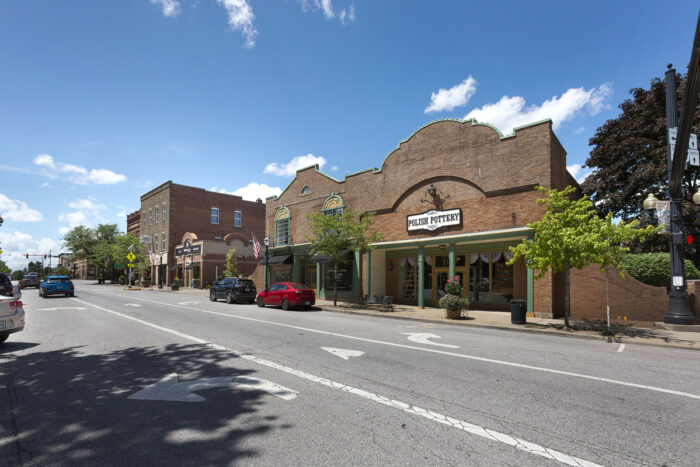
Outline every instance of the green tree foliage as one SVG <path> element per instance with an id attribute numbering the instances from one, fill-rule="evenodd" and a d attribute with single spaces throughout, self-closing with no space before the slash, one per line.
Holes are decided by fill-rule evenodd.
<path id="1" fill-rule="evenodd" d="M 94 231 L 86 226 L 81 225 L 75 227 L 66 233 L 63 237 L 62 245 L 71 251 L 73 259 L 91 260 L 94 252 L 97 241 Z"/>
<path id="2" fill-rule="evenodd" d="M 16 270 L 12 272 L 11 276 L 11 280 L 21 280 L 24 274 L 22 270 Z"/>
<path id="3" fill-rule="evenodd" d="M 7 274 L 11 273 L 11 269 L 8 267 L 4 261 L 0 260 L 0 273 L 7 273 Z"/>
<path id="4" fill-rule="evenodd" d="M 381 240 L 384 235 L 380 232 L 367 232 L 375 213 L 371 212 L 361 214 L 346 208 L 342 215 L 327 215 L 320 213 L 306 216 L 310 221 L 310 228 L 312 233 L 311 244 L 311 252 L 329 256 L 333 259 L 334 267 L 334 278 L 337 278 L 338 264 L 343 262 L 345 250 L 365 252 L 370 251 L 374 248 L 371 244 Z M 337 305 L 337 280 L 334 280 L 334 305 Z"/>
<path id="5" fill-rule="evenodd" d="M 584 194 L 590 197 L 601 214 L 612 213 L 614 217 L 625 220 L 638 219 L 643 221 L 648 218 L 642 204 L 649 193 L 660 199 L 666 199 L 665 191 L 668 184 L 667 136 L 665 104 L 665 83 L 658 78 L 653 78 L 649 89 L 635 88 L 630 90 L 632 98 L 624 101 L 619 107 L 622 111 L 618 117 L 607 121 L 598 129 L 588 143 L 594 147 L 584 165 L 594 170 L 581 185 Z M 700 172 L 690 166 L 684 173 L 684 212 L 693 212 L 692 196 L 698 188 Z M 644 242 L 633 242 L 631 246 L 634 252 L 669 251 L 668 237 L 651 236 Z M 679 115 L 686 82 L 685 77 L 679 77 L 677 84 L 678 97 L 677 102 Z M 697 108 L 693 127 L 700 128 L 700 107 Z M 700 228 L 700 220 L 696 220 L 694 225 L 687 228 L 696 230 Z M 686 254 L 697 256 L 697 249 L 689 249 Z"/>
<path id="6" fill-rule="evenodd" d="M 536 278 L 541 278 L 549 271 L 556 273 L 562 272 L 566 273 L 565 308 L 565 324 L 569 328 L 569 287 L 568 272 L 570 268 L 580 269 L 589 264 L 600 264 L 602 272 L 609 266 L 615 267 L 624 276 L 622 261 L 628 250 L 627 244 L 632 241 L 641 239 L 655 234 L 660 229 L 650 226 L 643 229 L 638 228 L 638 221 L 613 223 L 612 213 L 608 213 L 603 219 L 598 216 L 591 201 L 586 196 L 574 200 L 576 191 L 571 185 L 560 191 L 556 189 L 548 190 L 539 186 L 535 188 L 546 196 L 537 200 L 538 204 L 547 205 L 547 210 L 542 219 L 527 226 L 534 230 L 533 240 L 524 240 L 515 247 L 510 248 L 515 257 L 507 263 L 513 265 L 519 258 L 524 258 L 529 268 L 533 269 Z"/>
<path id="7" fill-rule="evenodd" d="M 128 271 L 126 255 L 131 251 L 136 257 L 134 261 L 134 268 L 135 272 L 140 273 L 146 269 L 147 265 L 147 259 L 139 242 L 139 238 L 131 234 L 122 235 L 121 234 L 114 236 L 114 240 L 112 247 L 111 257 L 113 258 L 113 264 L 120 264 L 122 273 L 125 277 L 129 277 L 124 272 Z"/>
<path id="8" fill-rule="evenodd" d="M 228 277 L 235 277 L 238 275 L 237 262 L 237 253 L 235 248 L 233 248 L 227 252 L 225 262 L 225 266 L 224 275 Z"/>
<path id="9" fill-rule="evenodd" d="M 669 288 L 671 283 L 670 258 L 669 253 L 646 253 L 644 254 L 627 254 L 623 260 L 623 264 L 624 270 L 637 280 L 649 285 Z M 687 258 L 684 262 L 685 266 L 686 279 L 700 279 L 700 272 Z"/>

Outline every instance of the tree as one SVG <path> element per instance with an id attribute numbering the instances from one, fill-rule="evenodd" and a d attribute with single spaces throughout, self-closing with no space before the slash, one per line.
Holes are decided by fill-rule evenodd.
<path id="1" fill-rule="evenodd" d="M 8 267 L 4 261 L 0 260 L 0 273 L 7 273 L 7 274 L 11 273 L 11 269 Z"/>
<path id="2" fill-rule="evenodd" d="M 21 280 L 23 276 L 24 275 L 22 270 L 16 270 L 12 272 L 11 276 L 11 280 Z"/>
<path id="3" fill-rule="evenodd" d="M 96 236 L 94 231 L 86 226 L 81 225 L 73 228 L 64 235 L 62 245 L 71 251 L 73 259 L 81 259 L 89 261 L 92 259 L 97 241 Z"/>
<path id="4" fill-rule="evenodd" d="M 238 275 L 237 264 L 237 259 L 236 250 L 237 249 L 233 248 L 227 252 L 225 261 L 225 265 L 224 275 L 228 277 L 235 277 Z"/>
<path id="5" fill-rule="evenodd" d="M 566 279 L 564 314 L 566 327 L 570 329 L 569 318 L 569 268 L 581 269 L 589 264 L 601 264 L 601 271 L 606 271 L 609 266 L 615 267 L 623 278 L 622 260 L 629 249 L 626 244 L 658 233 L 659 228 L 648 226 L 643 229 L 638 228 L 638 221 L 613 223 L 613 214 L 608 212 L 604 219 L 598 216 L 591 201 L 586 196 L 574 200 L 576 189 L 570 186 L 561 191 L 554 189 L 548 190 L 539 186 L 535 188 L 546 196 L 537 200 L 538 204 L 548 206 L 543 219 L 527 225 L 534 230 L 534 239 L 524 240 L 515 247 L 509 247 L 515 256 L 507 263 L 511 265 L 522 257 L 529 268 L 533 269 L 535 279 L 542 278 L 550 269 L 552 274 L 564 272 Z"/>
<path id="6" fill-rule="evenodd" d="M 666 199 L 665 191 L 668 184 L 668 175 L 665 83 L 657 77 L 651 81 L 650 89 L 634 88 L 629 91 L 633 97 L 620 104 L 621 113 L 617 118 L 609 120 L 597 129 L 589 144 L 594 147 L 584 165 L 594 170 L 581 185 L 583 193 L 591 198 L 599 212 L 604 214 L 612 213 L 614 217 L 624 220 L 639 219 L 643 221 L 648 217 L 641 204 L 650 193 L 661 199 Z M 684 172 L 684 212 L 693 212 L 692 196 L 698 188 L 700 172 L 691 166 Z M 668 251 L 668 239 L 660 236 L 652 236 L 644 243 L 632 245 L 634 252 Z M 677 101 L 679 114 L 687 78 L 679 76 L 677 80 L 678 97 Z M 700 125 L 700 106 L 696 111 L 694 125 L 697 129 Z M 689 229 L 700 230 L 700 221 L 695 221 L 695 225 L 688 225 Z M 697 257 L 697 249 L 688 252 Z"/>
<path id="7" fill-rule="evenodd" d="M 123 271 L 127 272 L 126 261 L 127 263 L 126 255 L 131 251 L 135 256 L 133 269 L 137 272 L 142 272 L 146 267 L 146 257 L 139 242 L 139 238 L 130 233 L 125 235 L 116 235 L 113 242 L 111 256 L 113 259 L 113 263 L 120 263 L 123 267 Z"/>
<path id="8" fill-rule="evenodd" d="M 113 271 L 114 267 L 114 262 L 119 258 L 114 255 L 114 247 L 116 239 L 121 233 L 116 224 L 98 224 L 93 231 L 95 239 L 95 243 L 91 259 L 100 271 L 103 277 L 107 266 Z"/>
<path id="9" fill-rule="evenodd" d="M 366 233 L 375 214 L 371 212 L 361 214 L 345 208 L 341 215 L 327 215 L 323 213 L 317 213 L 306 216 L 310 221 L 310 226 L 313 236 L 311 240 L 311 252 L 329 256 L 333 259 L 334 267 L 333 295 L 334 305 L 337 305 L 337 280 L 338 264 L 343 261 L 346 250 L 365 252 L 373 250 L 372 243 L 379 241 L 384 237 L 381 232 Z"/>

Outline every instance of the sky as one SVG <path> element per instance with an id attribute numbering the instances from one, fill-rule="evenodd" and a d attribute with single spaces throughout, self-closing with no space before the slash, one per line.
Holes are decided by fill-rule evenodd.
<path id="1" fill-rule="evenodd" d="M 518 126 L 551 117 L 555 132 L 567 152 L 567 166 L 576 179 L 583 181 L 589 140 L 604 121 L 616 117 L 631 88 L 648 87 L 651 78 L 662 77 L 668 63 L 686 73 L 698 14 L 697 2 L 674 0 L 672 10 L 657 1 L 511 2 L 376 0 L 4 0 L 0 1 L 0 215 L 5 219 L 0 229 L 0 258 L 15 270 L 27 265 L 24 255 L 62 252 L 62 236 L 74 226 L 114 222 L 124 232 L 126 214 L 140 208 L 140 195 L 166 181 L 237 194 L 251 200 L 278 194 L 292 181 L 297 169 L 318 164 L 324 173 L 341 180 L 348 174 L 380 166 L 388 154 L 420 127 L 439 118 L 471 119 L 495 125 L 505 136 Z"/>

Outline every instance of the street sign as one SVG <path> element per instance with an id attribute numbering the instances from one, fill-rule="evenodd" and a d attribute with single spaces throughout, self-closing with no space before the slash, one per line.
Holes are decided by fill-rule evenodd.
<path id="1" fill-rule="evenodd" d="M 121 264 L 117 263 L 114 264 L 115 268 L 121 268 Z"/>
<path id="2" fill-rule="evenodd" d="M 694 166 L 700 166 L 700 152 L 698 149 L 698 142 L 696 134 L 690 134 L 688 147 L 687 160 L 687 164 Z M 671 154 L 675 153 L 675 147 L 677 139 L 677 128 L 669 128 L 668 130 L 669 134 L 668 138 L 671 149 Z"/>
<path id="3" fill-rule="evenodd" d="M 4 253 L 2 252 L 4 251 L 0 249 L 0 254 Z"/>
<path id="4" fill-rule="evenodd" d="M 136 257 L 133 252 L 129 252 L 126 256 L 127 259 L 131 262 L 133 262 Z"/>
<path id="5" fill-rule="evenodd" d="M 134 267 L 134 263 L 131 262 L 126 265 L 131 268 Z"/>

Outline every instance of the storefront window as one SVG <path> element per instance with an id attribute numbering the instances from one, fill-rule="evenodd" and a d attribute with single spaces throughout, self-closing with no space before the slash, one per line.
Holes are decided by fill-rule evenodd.
<path id="1" fill-rule="evenodd" d="M 423 296 L 426 303 L 432 303 L 433 271 L 433 256 L 425 256 L 424 259 L 424 292 Z"/>
<path id="2" fill-rule="evenodd" d="M 400 295 L 402 299 L 407 299 L 411 300 L 416 298 L 416 261 L 414 257 L 400 257 Z"/>
<path id="3" fill-rule="evenodd" d="M 274 264 L 269 266 L 270 270 L 271 283 L 280 282 L 292 282 L 293 278 L 293 264 Z"/>
<path id="4" fill-rule="evenodd" d="M 490 277 L 489 270 L 490 262 L 488 253 L 474 253 L 469 255 L 469 299 L 471 303 L 490 303 Z"/>
<path id="5" fill-rule="evenodd" d="M 335 281 L 338 291 L 348 291 L 353 289 L 353 261 L 347 261 L 338 264 L 337 273 L 337 278 L 335 272 L 333 263 L 325 263 L 324 270 L 324 287 L 327 294 L 332 293 Z"/>
<path id="6" fill-rule="evenodd" d="M 275 222 L 275 245 L 289 245 L 289 219 L 283 219 Z"/>
<path id="7" fill-rule="evenodd" d="M 513 267 L 505 263 L 514 257 L 511 252 L 497 252 L 491 254 L 492 268 L 492 303 L 503 304 L 510 303 L 513 297 L 514 284 L 513 275 Z"/>
<path id="8" fill-rule="evenodd" d="M 449 255 L 441 255 L 435 257 L 435 267 L 449 267 Z M 465 267 L 465 255 L 460 255 L 455 257 L 455 267 Z"/>

